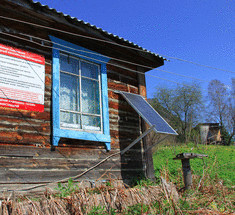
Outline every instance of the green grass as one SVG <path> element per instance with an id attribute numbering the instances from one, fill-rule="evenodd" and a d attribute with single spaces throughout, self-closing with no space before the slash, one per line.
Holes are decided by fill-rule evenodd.
<path id="1" fill-rule="evenodd" d="M 190 160 L 192 174 L 196 176 L 203 176 L 203 168 L 209 175 L 210 173 L 211 178 L 221 179 L 225 185 L 229 187 L 234 186 L 235 182 L 235 146 L 226 146 L 204 145 L 200 145 L 196 146 L 193 144 L 189 144 L 187 145 L 162 146 L 155 149 L 153 156 L 156 177 L 160 179 L 160 175 L 165 173 L 170 180 L 176 183 L 182 176 L 182 165 L 180 160 L 172 160 L 176 155 L 180 153 L 188 153 L 186 152 L 194 153 L 205 154 L 209 157 L 202 159 L 195 158 Z"/>

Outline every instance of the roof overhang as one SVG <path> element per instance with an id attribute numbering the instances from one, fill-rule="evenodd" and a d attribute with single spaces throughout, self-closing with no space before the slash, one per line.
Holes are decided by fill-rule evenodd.
<path id="1" fill-rule="evenodd" d="M 141 69 L 144 72 L 151 70 L 151 68 L 156 68 L 163 65 L 165 58 L 162 57 L 139 46 L 116 35 L 114 35 L 95 26 L 73 17 L 66 15 L 38 2 L 34 2 L 33 0 L 2 0 L 0 7 L 2 14 L 8 17 L 23 21 L 28 20 L 32 23 L 52 28 L 50 29 L 45 29 L 48 33 L 50 35 L 69 41 L 73 41 L 73 43 L 112 58 L 117 58 L 121 60 L 144 65 Z M 15 22 L 15 27 L 20 29 L 24 26 L 35 28 L 35 32 L 38 37 L 42 37 L 42 33 L 40 33 L 39 28 L 28 24 L 17 23 Z M 0 19 L 0 23 L 4 20 Z M 24 29 L 27 33 L 27 28 Z M 7 22 L 14 22 L 9 20 Z"/>

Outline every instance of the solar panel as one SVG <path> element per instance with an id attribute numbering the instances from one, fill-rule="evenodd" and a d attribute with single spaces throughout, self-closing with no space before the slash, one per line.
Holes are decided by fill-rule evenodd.
<path id="1" fill-rule="evenodd" d="M 153 108 L 142 96 L 130 93 L 119 91 L 118 91 L 126 100 L 137 112 L 146 122 L 148 124 L 151 126 L 155 125 L 154 130 L 158 133 L 170 134 L 174 135 L 178 135 L 176 131 L 156 112 Z"/>

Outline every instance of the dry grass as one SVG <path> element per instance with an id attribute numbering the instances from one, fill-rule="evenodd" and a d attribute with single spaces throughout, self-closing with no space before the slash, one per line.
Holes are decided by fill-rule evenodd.
<path id="1" fill-rule="evenodd" d="M 63 198 L 59 197 L 52 193 L 46 193 L 38 199 L 22 196 L 18 197 L 17 200 L 4 200 L 1 202 L 0 213 L 2 215 L 14 214 L 21 215 L 27 214 L 48 215 L 54 214 L 58 215 L 75 214 L 89 214 L 89 212 L 95 208 L 104 208 L 104 211 L 108 212 L 115 209 L 116 213 L 122 213 L 128 206 L 132 206 L 138 204 L 150 205 L 152 202 L 159 201 L 160 198 L 161 188 L 160 186 L 144 186 L 140 188 L 125 188 L 124 184 L 123 186 L 113 187 L 111 184 L 107 185 L 102 185 L 98 187 L 80 189 L 73 193 L 69 196 Z"/>
<path id="2" fill-rule="evenodd" d="M 205 172 L 203 178 L 196 177 L 192 178 L 195 182 L 191 190 L 178 192 L 176 190 L 176 186 L 162 178 L 162 182 L 160 185 L 152 186 L 149 184 L 142 184 L 132 188 L 127 187 L 123 184 L 118 184 L 114 181 L 92 188 L 80 188 L 66 197 L 59 196 L 54 193 L 45 192 L 43 196 L 35 197 L 20 196 L 14 200 L 10 199 L 2 200 L 0 208 L 0 215 L 6 215 L 10 214 L 19 215 L 56 215 L 79 214 L 83 215 L 90 214 L 233 214 L 234 201 L 233 200 L 234 190 L 223 185 L 222 181 L 216 179 L 212 180 Z M 165 171 L 162 175 L 166 175 Z"/>

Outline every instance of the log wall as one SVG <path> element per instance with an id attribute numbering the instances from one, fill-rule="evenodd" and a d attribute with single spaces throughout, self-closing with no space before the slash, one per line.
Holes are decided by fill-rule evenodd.
<path id="1" fill-rule="evenodd" d="M 78 175 L 100 161 L 104 158 L 123 149 L 140 135 L 140 120 L 138 115 L 131 107 L 115 90 L 119 90 L 139 94 L 139 86 L 137 74 L 123 69 L 118 66 L 127 67 L 133 70 L 137 70 L 136 67 L 118 63 L 112 60 L 108 63 L 117 64 L 117 66 L 107 65 L 109 106 L 110 127 L 111 141 L 111 151 L 107 152 L 103 143 L 78 140 L 64 139 L 60 141 L 59 146 L 55 148 L 51 146 L 52 122 L 51 102 L 52 82 L 51 66 L 52 60 L 51 45 L 44 41 L 43 44 L 50 48 L 41 46 L 42 40 L 28 37 L 21 34 L 22 33 L 49 40 L 49 35 L 53 35 L 69 42 L 73 41 L 77 44 L 86 48 L 93 47 L 100 48 L 100 52 L 105 52 L 116 55 L 121 52 L 121 58 L 131 58 L 130 53 L 124 53 L 119 47 L 115 53 L 109 46 L 108 48 L 98 42 L 65 35 L 41 29 L 40 30 L 35 27 L 8 21 L 6 22 L 0 20 L 0 30 L 4 32 L 9 32 L 9 36 L 1 34 L 0 43 L 28 51 L 43 55 L 46 59 L 45 72 L 45 108 L 44 112 L 37 112 L 0 107 L 0 191 L 15 190 L 21 190 L 34 184 L 46 183 L 60 180 Z M 143 173 L 143 167 L 142 148 L 139 142 L 123 156 L 117 155 L 96 168 L 82 176 L 79 180 L 103 180 L 109 178 L 120 179 L 129 182 Z M 66 20 L 59 24 L 61 17 L 57 17 L 59 21 L 46 18 L 42 12 L 36 15 L 33 22 L 57 28 L 62 27 L 66 30 L 78 33 L 94 34 L 94 30 L 79 28 L 68 28 Z M 12 4 L 0 5 L 0 9 L 3 16 L 11 16 L 17 19 L 29 21 L 34 17 L 33 12 L 26 9 L 17 8 Z"/>
<path id="2" fill-rule="evenodd" d="M 108 83 L 109 106 L 111 145 L 112 150 L 108 153 L 102 143 L 91 142 L 79 140 L 62 139 L 56 148 L 51 148 L 51 133 L 52 129 L 51 118 L 51 59 L 46 56 L 45 74 L 46 72 L 45 85 L 45 109 L 43 113 L 0 107 L 0 191 L 15 190 L 19 190 L 29 187 L 33 184 L 47 183 L 78 175 L 111 154 L 122 150 L 140 135 L 140 129 L 139 116 L 132 108 L 115 90 L 120 90 L 135 93 L 139 93 L 137 75 L 114 66 L 107 65 Z M 143 165 L 141 147 L 140 143 L 135 146 L 123 156 L 118 155 L 107 161 L 98 167 L 81 177 L 80 180 L 104 180 L 111 177 L 111 178 L 123 180 L 129 182 L 143 173 Z"/>

